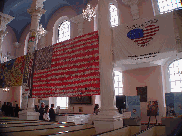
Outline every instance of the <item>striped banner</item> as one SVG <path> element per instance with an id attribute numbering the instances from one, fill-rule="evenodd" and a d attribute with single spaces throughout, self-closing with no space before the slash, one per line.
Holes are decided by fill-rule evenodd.
<path id="1" fill-rule="evenodd" d="M 99 60 L 99 47 L 98 32 L 93 32 L 88 34 L 77 37 L 54 45 L 40 50 L 36 52 L 35 69 L 33 78 L 33 82 L 32 97 L 65 97 L 81 96 L 100 95 L 100 83 Z"/>

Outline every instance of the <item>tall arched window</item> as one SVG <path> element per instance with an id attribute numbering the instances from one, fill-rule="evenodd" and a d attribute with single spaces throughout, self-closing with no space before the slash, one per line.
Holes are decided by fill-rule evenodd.
<path id="1" fill-rule="evenodd" d="M 168 70 L 170 77 L 170 79 L 169 79 L 171 86 L 171 92 L 182 92 L 182 59 L 178 59 L 180 60 L 177 60 L 173 62 L 169 65 L 169 72 Z"/>
<path id="2" fill-rule="evenodd" d="M 57 42 L 60 42 L 70 39 L 70 22 L 66 20 L 64 21 L 60 24 L 60 25 L 58 29 L 58 38 L 59 38 Z"/>
<path id="3" fill-rule="evenodd" d="M 118 71 L 114 71 L 115 74 L 114 81 L 115 95 L 123 95 L 123 88 L 122 77 L 122 73 Z"/>
<path id="4" fill-rule="evenodd" d="M 182 5 L 181 0 L 158 0 L 158 4 L 160 12 L 160 14 L 166 13 L 175 10 L 173 9 L 177 9 L 182 8 Z"/>
<path id="5" fill-rule="evenodd" d="M 110 18 L 111 26 L 113 27 L 118 26 L 119 22 L 118 18 L 118 14 L 117 7 L 113 4 L 111 2 L 110 7 Z"/>

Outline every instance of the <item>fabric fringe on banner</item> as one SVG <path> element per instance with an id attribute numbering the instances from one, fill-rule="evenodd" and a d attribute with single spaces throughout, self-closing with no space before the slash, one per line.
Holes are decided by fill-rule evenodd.
<path id="1" fill-rule="evenodd" d="M 114 46 L 113 48 L 114 52 L 114 56 L 115 62 L 118 61 L 131 58 L 137 56 L 141 56 L 147 54 L 156 52 L 158 53 L 162 53 L 177 50 L 176 44 L 175 41 L 175 37 L 173 25 L 173 13 L 171 12 L 172 13 L 167 13 L 164 15 L 159 15 L 152 18 L 149 18 L 137 20 L 127 24 L 123 24 L 119 26 L 113 28 L 113 38 Z"/>
<path id="2" fill-rule="evenodd" d="M 98 32 L 93 32 L 88 34 L 87 34 L 56 44 L 52 46 L 47 47 L 37 51 L 35 55 L 36 55 L 34 70 L 32 96 L 35 97 L 66 97 L 81 96 L 100 95 L 100 83 L 99 60 L 99 41 Z"/>

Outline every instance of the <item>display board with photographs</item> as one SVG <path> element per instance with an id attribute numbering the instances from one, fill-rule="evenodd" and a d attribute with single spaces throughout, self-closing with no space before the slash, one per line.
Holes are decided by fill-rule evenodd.
<path id="1" fill-rule="evenodd" d="M 131 117 L 136 118 L 137 117 L 141 117 L 140 102 L 140 96 L 127 96 L 126 100 L 127 98 L 127 107 L 128 111 L 132 112 L 131 113 Z"/>
<path id="2" fill-rule="evenodd" d="M 182 93 L 180 92 L 174 92 L 172 93 L 167 93 L 165 94 L 166 108 L 166 116 L 177 116 L 182 115 Z"/>
<path id="3" fill-rule="evenodd" d="M 158 101 L 148 101 L 147 106 L 147 116 L 158 116 L 159 114 L 159 112 Z"/>

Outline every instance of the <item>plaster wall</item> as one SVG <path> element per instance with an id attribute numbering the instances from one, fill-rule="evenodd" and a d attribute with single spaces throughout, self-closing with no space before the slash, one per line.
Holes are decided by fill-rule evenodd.
<path id="1" fill-rule="evenodd" d="M 0 87 L 0 100 L 2 104 L 5 102 L 10 102 L 14 105 L 11 106 L 16 106 L 17 103 L 20 107 L 21 95 L 21 87 L 19 86 L 14 86 L 16 87 L 12 87 L 8 88 L 11 89 L 7 92 L 4 92 L 2 87 L 1 89 Z"/>
<path id="2" fill-rule="evenodd" d="M 147 101 L 157 100 L 159 103 L 159 115 L 157 118 L 159 122 L 161 121 L 161 117 L 165 115 L 165 112 L 163 94 L 162 78 L 161 67 L 159 66 L 153 66 L 155 67 L 143 68 L 131 70 L 123 71 L 123 94 L 127 96 L 136 96 L 137 94 L 136 86 L 137 87 L 142 87 L 147 86 Z M 147 102 L 142 102 L 140 103 L 141 109 L 141 121 L 144 122 L 148 122 L 147 111 Z M 153 116 L 151 119 L 151 122 L 155 122 L 155 118 Z"/>

